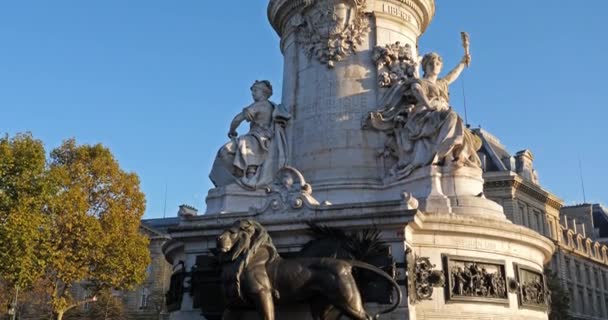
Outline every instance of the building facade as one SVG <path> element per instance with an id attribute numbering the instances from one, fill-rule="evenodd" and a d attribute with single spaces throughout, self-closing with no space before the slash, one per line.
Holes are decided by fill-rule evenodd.
<path id="1" fill-rule="evenodd" d="M 166 312 L 165 303 L 165 294 L 168 290 L 172 271 L 171 266 L 165 259 L 162 250 L 162 246 L 168 238 L 166 234 L 167 229 L 172 226 L 177 224 L 179 218 L 170 218 L 166 219 L 154 219 L 142 220 L 141 229 L 150 239 L 149 247 L 150 251 L 151 262 L 147 269 L 147 278 L 142 284 L 132 291 L 122 293 L 122 300 L 130 319 L 139 320 L 152 320 L 165 319 Z"/>
<path id="2" fill-rule="evenodd" d="M 168 239 L 167 233 L 168 228 L 178 224 L 179 218 L 175 217 L 173 218 L 157 219 L 145 219 L 141 221 L 140 231 L 149 238 L 149 248 L 151 260 L 146 270 L 147 276 L 145 281 L 140 285 L 130 291 L 113 291 L 112 294 L 115 298 L 117 303 L 121 304 L 122 315 L 125 319 L 134 320 L 158 320 L 167 319 L 165 303 L 165 295 L 168 290 L 172 271 L 171 266 L 166 260 L 162 252 L 162 246 Z M 76 310 L 71 311 L 65 316 L 71 319 L 77 319 L 86 318 L 88 312 L 95 302 L 90 302 L 81 306 Z M 83 285 L 73 286 L 73 296 L 79 300 L 83 300 L 91 294 Z"/>
<path id="3" fill-rule="evenodd" d="M 556 251 L 551 262 L 547 267 L 557 274 L 563 288 L 568 292 L 570 300 L 570 313 L 573 318 L 591 320 L 608 319 L 608 245 L 608 211 L 603 206 L 596 204 L 584 204 L 573 206 L 564 206 L 564 202 L 541 186 L 536 172 L 533 167 L 533 154 L 527 149 L 511 155 L 495 136 L 482 129 L 474 129 L 475 134 L 482 139 L 483 145 L 480 151 L 484 169 L 484 195 L 502 205 L 507 216 L 513 223 L 525 226 L 538 232 L 553 241 L 556 247 Z"/>

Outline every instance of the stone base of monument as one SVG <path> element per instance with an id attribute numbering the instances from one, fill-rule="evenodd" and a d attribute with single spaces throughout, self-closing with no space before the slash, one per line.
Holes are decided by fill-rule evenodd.
<path id="1" fill-rule="evenodd" d="M 381 231 L 381 237 L 390 247 L 391 256 L 395 263 L 395 278 L 402 287 L 404 300 L 398 309 L 390 314 L 382 315 L 382 319 L 547 319 L 547 299 L 542 271 L 544 263 L 548 261 L 553 251 L 552 242 L 533 231 L 513 224 L 503 217 L 499 205 L 480 197 L 450 194 L 447 203 L 452 213 L 425 212 L 412 208 L 416 199 L 404 197 L 398 200 L 312 206 L 290 207 L 276 211 L 269 207 L 264 211 L 196 216 L 183 218 L 179 226 L 172 230 L 173 240 L 165 246 L 165 256 L 175 265 L 184 260 L 186 270 L 202 267 L 200 256 L 211 256 L 217 235 L 238 219 L 253 218 L 268 230 L 279 252 L 287 257 L 300 251 L 310 238 L 308 222 L 346 230 L 360 230 L 373 226 Z M 180 311 L 171 314 L 171 319 L 201 319 L 201 309 L 196 305 L 204 304 L 204 299 L 189 292 L 204 292 L 204 288 L 193 287 L 192 291 L 184 291 Z M 308 305 L 278 306 L 276 319 L 311 319 Z M 387 305 L 366 304 L 366 310 L 373 314 Z M 259 319 L 254 311 L 246 313 L 242 319 Z M 196 284 L 195 279 L 186 278 L 186 282 Z"/>
<path id="2" fill-rule="evenodd" d="M 216 214 L 240 212 L 248 212 L 251 207 L 261 207 L 264 205 L 267 198 L 267 193 L 264 189 L 252 191 L 244 189 L 244 188 L 237 184 L 232 184 L 227 186 L 210 189 L 206 199 L 206 214 Z"/>
<path id="3" fill-rule="evenodd" d="M 305 205 L 298 208 L 289 207 L 285 210 L 275 211 L 269 206 L 265 212 L 250 211 L 245 213 L 209 214 L 198 216 L 183 217 L 179 225 L 172 229 L 172 240 L 165 245 L 163 250 L 168 261 L 178 270 L 181 262 L 188 273 L 183 279 L 188 286 L 180 289 L 178 285 L 176 295 L 181 297 L 179 310 L 170 313 L 170 319 L 179 320 L 203 319 L 202 315 L 205 303 L 210 299 L 204 295 L 221 295 L 221 290 L 209 290 L 206 286 L 210 283 L 219 279 L 203 278 L 199 278 L 194 270 L 205 268 L 205 257 L 213 257 L 217 236 L 239 219 L 254 219 L 264 226 L 269 233 L 279 253 L 286 258 L 296 255 L 311 238 L 309 223 L 313 222 L 322 226 L 336 228 L 349 232 L 374 227 L 380 231 L 380 237 L 390 249 L 387 257 L 394 261 L 395 278 L 403 294 L 403 300 L 397 309 L 389 314 L 382 315 L 380 319 L 407 319 L 409 314 L 405 284 L 405 250 L 404 228 L 413 218 L 418 210 L 408 208 L 402 199 L 394 201 L 382 201 L 311 207 Z M 293 306 L 277 306 L 276 319 L 311 319 L 309 305 L 302 304 Z M 364 307 L 372 315 L 391 306 L 368 303 Z M 259 319 L 259 315 L 253 311 L 246 313 L 242 319 Z M 179 272 L 174 272 L 172 279 L 180 279 Z"/>
<path id="4" fill-rule="evenodd" d="M 543 266 L 551 257 L 554 248 L 550 240 L 529 229 L 515 225 L 506 220 L 490 219 L 459 214 L 440 214 L 418 213 L 413 221 L 406 228 L 406 244 L 411 250 L 409 262 L 410 267 L 409 308 L 411 320 L 440 319 L 497 319 L 512 320 L 547 319 L 548 292 L 544 284 Z"/>
<path id="5" fill-rule="evenodd" d="M 327 184 L 314 184 L 314 197 L 321 202 L 327 202 L 333 204 L 343 204 L 370 201 L 388 201 L 400 199 L 406 193 L 418 201 L 418 209 L 425 212 L 442 213 L 452 213 L 489 216 L 499 219 L 505 219 L 502 207 L 494 202 L 486 199 L 483 193 L 482 169 L 466 167 L 455 168 L 451 167 L 442 167 L 431 165 L 414 170 L 406 179 L 374 185 L 368 184 L 337 183 Z"/>
<path id="6" fill-rule="evenodd" d="M 505 219 L 502 207 L 494 202 L 485 198 L 483 194 L 483 181 L 481 177 L 481 169 L 465 167 L 455 169 L 450 167 L 426 166 L 416 170 L 409 176 L 401 181 L 384 184 L 372 185 L 368 184 L 362 185 L 357 184 L 323 185 L 315 186 L 313 197 L 325 206 L 367 202 L 390 201 L 400 201 L 405 194 L 418 202 L 416 208 L 424 212 L 441 213 L 452 213 L 472 215 L 480 215 L 501 219 Z M 244 214 L 263 207 L 268 199 L 268 191 L 264 190 L 249 191 L 236 184 L 224 187 L 216 188 L 210 190 L 206 199 L 207 206 L 206 214 L 240 213 Z"/>

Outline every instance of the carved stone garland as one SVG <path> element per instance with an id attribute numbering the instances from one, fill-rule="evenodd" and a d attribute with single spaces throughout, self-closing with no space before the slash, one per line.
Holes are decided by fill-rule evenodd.
<path id="1" fill-rule="evenodd" d="M 401 45 L 400 41 L 395 43 L 384 46 L 375 46 L 372 53 L 372 58 L 378 69 L 378 83 L 380 87 L 390 87 L 401 80 L 418 78 L 417 70 L 418 63 L 410 44 Z"/>
<path id="2" fill-rule="evenodd" d="M 308 4 L 296 20 L 298 32 L 298 40 L 309 58 L 313 57 L 330 68 L 334 67 L 335 63 L 352 53 L 356 52 L 357 46 L 362 43 L 369 30 L 369 23 L 364 9 L 366 0 L 308 0 Z"/>

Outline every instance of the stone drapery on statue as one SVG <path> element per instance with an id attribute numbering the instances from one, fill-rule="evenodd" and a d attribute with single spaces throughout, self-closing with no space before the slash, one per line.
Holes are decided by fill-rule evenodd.
<path id="1" fill-rule="evenodd" d="M 247 189 L 253 190 L 266 186 L 271 183 L 276 172 L 287 164 L 287 141 L 285 131 L 285 127 L 291 116 L 285 108 L 268 100 L 272 94 L 272 87 L 269 81 L 255 81 L 251 88 L 254 103 L 247 107 L 233 119 L 228 136 L 231 140 L 219 150 L 209 176 L 216 187 L 221 187 L 236 183 Z M 250 130 L 241 136 L 237 136 L 236 128 L 244 121 L 250 122 Z"/>
<path id="2" fill-rule="evenodd" d="M 380 74 L 379 84 L 388 88 L 380 101 L 381 109 L 368 115 L 364 121 L 364 128 L 382 131 L 388 135 L 382 156 L 395 158 L 396 162 L 389 171 L 390 180 L 398 180 L 409 176 L 415 169 L 429 165 L 462 167 L 463 166 L 480 168 L 480 160 L 476 152 L 481 146 L 481 141 L 468 130 L 462 120 L 449 104 L 449 86 L 470 63 L 468 48 L 461 62 L 443 78 L 438 77 L 442 67 L 442 58 L 436 53 L 425 54 L 421 62 L 424 75 L 421 79 L 412 71 L 418 62 L 409 53 L 408 46 L 399 47 L 399 44 L 376 48 L 374 58 L 379 68 L 389 70 Z"/>

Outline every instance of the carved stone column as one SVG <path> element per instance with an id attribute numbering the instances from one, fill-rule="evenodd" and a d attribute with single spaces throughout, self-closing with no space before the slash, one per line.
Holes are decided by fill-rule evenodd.
<path id="1" fill-rule="evenodd" d="M 382 184 L 377 153 L 384 147 L 384 140 L 379 133 L 361 130 L 361 123 L 366 114 L 378 108 L 377 102 L 379 94 L 377 68 L 371 57 L 373 48 L 397 42 L 409 44 L 415 49 L 417 40 L 430 23 L 435 11 L 435 0 L 271 0 L 268 9 L 268 16 L 271 24 L 281 38 L 281 47 L 284 57 L 284 72 L 282 102 L 294 115 L 290 129 L 290 164 L 300 170 L 313 186 L 318 199 L 339 203 L 377 199 L 377 195 L 364 192 Z"/>

